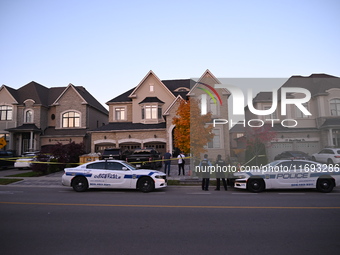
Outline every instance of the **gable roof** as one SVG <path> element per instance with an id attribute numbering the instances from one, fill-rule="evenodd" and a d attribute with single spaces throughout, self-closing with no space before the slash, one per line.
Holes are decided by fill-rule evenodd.
<path id="1" fill-rule="evenodd" d="M 163 115 L 169 115 L 171 109 L 173 108 L 176 103 L 182 100 L 185 100 L 180 96 L 182 95 L 178 95 L 176 98 L 169 106 L 164 112 Z"/>
<path id="2" fill-rule="evenodd" d="M 151 69 L 147 74 L 135 88 L 129 96 L 131 98 L 132 98 L 136 97 L 136 93 L 139 88 L 143 85 L 145 80 L 151 75 L 154 76 L 159 83 L 164 86 L 165 90 L 173 97 L 174 100 L 175 98 L 175 96 L 173 94 L 165 85 Z"/>
<path id="3" fill-rule="evenodd" d="M 56 87 L 48 88 L 36 82 L 33 81 L 23 86 L 18 89 L 14 89 L 10 87 L 3 85 L 17 102 L 19 104 L 23 104 L 28 99 L 34 100 L 35 104 L 41 105 L 47 107 L 53 105 L 65 92 L 71 85 L 75 90 L 86 103 L 90 106 L 97 109 L 105 114 L 109 114 L 105 107 L 100 104 L 84 87 L 80 86 L 75 86 L 71 84 L 66 87 Z"/>
<path id="4" fill-rule="evenodd" d="M 67 90 L 72 89 L 76 92 L 81 99 L 81 100 L 85 101 L 82 103 L 87 103 L 86 101 L 80 94 L 73 84 L 70 83 L 63 91 L 53 103 L 53 105 L 56 104 L 57 104 L 57 103 L 60 99 L 67 91 Z"/>
<path id="5" fill-rule="evenodd" d="M 198 80 L 199 81 L 195 82 L 194 86 L 191 86 L 191 89 L 187 95 L 187 96 L 191 96 L 195 94 L 194 92 L 197 87 L 204 78 L 209 78 L 213 80 L 214 82 L 214 84 L 221 84 L 221 82 L 211 73 L 209 69 L 207 69 Z M 230 95 L 231 93 L 225 88 L 223 88 L 222 94 L 226 95 Z M 213 84 L 208 84 L 211 85 Z"/>
<path id="6" fill-rule="evenodd" d="M 0 89 L 0 91 L 3 89 L 7 90 L 7 91 L 15 102 L 12 103 L 16 104 L 18 103 L 17 98 L 17 91 L 14 89 L 5 85 L 2 85 Z"/>

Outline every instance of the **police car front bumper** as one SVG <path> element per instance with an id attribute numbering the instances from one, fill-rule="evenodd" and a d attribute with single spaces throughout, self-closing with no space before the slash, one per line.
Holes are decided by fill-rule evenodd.
<path id="1" fill-rule="evenodd" d="M 236 179 L 234 183 L 234 188 L 243 189 L 247 189 L 247 179 Z"/>

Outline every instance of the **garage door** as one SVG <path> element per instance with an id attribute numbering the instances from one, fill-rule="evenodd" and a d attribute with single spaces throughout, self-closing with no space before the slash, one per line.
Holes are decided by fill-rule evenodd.
<path id="1" fill-rule="evenodd" d="M 284 142 L 272 143 L 272 147 L 267 148 L 267 155 L 269 162 L 273 161 L 275 156 L 283 152 L 284 151 L 301 151 L 306 153 L 310 155 L 319 151 L 320 150 L 320 146 L 319 142 L 300 142 L 296 141 L 294 142 Z"/>
<path id="2" fill-rule="evenodd" d="M 320 146 L 319 142 L 300 142 L 296 143 L 296 150 L 305 152 L 306 153 L 310 155 L 319 151 L 320 151 Z"/>

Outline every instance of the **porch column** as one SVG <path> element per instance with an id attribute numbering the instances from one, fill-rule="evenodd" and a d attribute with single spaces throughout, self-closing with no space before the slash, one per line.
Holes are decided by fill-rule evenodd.
<path id="1" fill-rule="evenodd" d="M 31 151 L 32 153 L 33 149 L 33 138 L 34 134 L 32 130 L 30 133 L 30 140 L 29 151 Z"/>
<path id="2" fill-rule="evenodd" d="M 333 132 L 332 128 L 329 129 L 328 142 L 329 146 L 334 146 L 333 141 Z"/>
<path id="3" fill-rule="evenodd" d="M 18 155 L 22 155 L 23 151 L 22 144 L 22 133 L 20 133 L 17 139 L 19 139 L 18 144 L 18 148 L 17 146 L 18 149 L 18 153 L 17 151 Z"/>

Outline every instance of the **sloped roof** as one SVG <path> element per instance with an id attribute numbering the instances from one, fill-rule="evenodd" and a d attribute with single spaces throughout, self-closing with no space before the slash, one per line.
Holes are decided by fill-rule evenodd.
<path id="1" fill-rule="evenodd" d="M 83 86 L 74 86 L 75 88 L 78 92 L 85 100 L 89 105 L 104 113 L 108 113 L 107 109 L 92 96 Z"/>
<path id="2" fill-rule="evenodd" d="M 35 104 L 42 105 L 48 107 L 52 105 L 56 100 L 68 87 L 56 87 L 48 88 L 36 82 L 33 81 L 23 86 L 18 89 L 14 89 L 10 87 L 4 85 L 9 92 L 17 102 L 19 104 L 23 104 L 27 99 L 31 99 L 35 101 Z M 98 102 L 84 87 L 80 86 L 73 86 L 76 90 L 85 100 L 90 106 L 108 115 L 107 109 Z"/>
<path id="3" fill-rule="evenodd" d="M 17 127 L 6 129 L 5 129 L 6 131 L 17 132 L 33 131 L 34 132 L 41 132 L 41 129 L 39 128 L 34 124 L 24 124 L 22 125 Z"/>
<path id="4" fill-rule="evenodd" d="M 292 76 L 279 88 L 278 93 L 278 98 L 280 101 L 281 97 L 280 92 L 282 87 L 293 87 L 304 88 L 310 91 L 312 97 L 320 95 L 325 95 L 329 89 L 336 88 L 340 88 L 340 78 L 331 75 L 320 73 L 322 74 L 312 74 L 308 77 L 304 76 Z M 263 102 L 272 101 L 272 92 L 259 92 L 252 101 L 256 102 Z"/>
<path id="5" fill-rule="evenodd" d="M 157 97 L 146 97 L 146 98 L 139 103 L 139 104 L 148 103 L 165 103 L 162 101 Z"/>
<path id="6" fill-rule="evenodd" d="M 330 127 L 339 127 L 340 125 L 340 119 L 338 118 L 327 118 L 323 124 L 322 123 L 321 128 Z"/>
<path id="7" fill-rule="evenodd" d="M 244 125 L 239 122 L 233 126 L 229 131 L 231 134 L 232 132 L 239 133 L 243 133 L 245 132 L 245 128 Z"/>
<path id="8" fill-rule="evenodd" d="M 137 87 L 135 87 L 118 96 L 114 98 L 107 102 L 107 104 L 117 102 L 131 102 L 132 100 L 129 96 L 135 89 Z"/>
<path id="9" fill-rule="evenodd" d="M 30 99 L 34 100 L 36 105 L 37 104 L 44 105 L 44 106 L 48 106 L 48 99 L 49 89 L 46 87 L 33 81 L 21 87 L 17 90 L 16 97 L 19 104 L 23 104 L 25 100 Z"/>
<path id="10" fill-rule="evenodd" d="M 326 91 L 332 88 L 340 88 L 340 78 L 326 74 L 313 74 L 308 77 L 300 76 L 293 76 L 287 80 L 287 82 L 281 87 L 296 87 L 308 89 L 310 92 L 312 97 L 317 95 L 326 93 Z"/>
<path id="11" fill-rule="evenodd" d="M 163 80 L 161 81 L 176 98 L 179 94 L 182 98 L 186 99 L 185 98 L 190 89 L 190 86 L 192 86 L 196 83 L 194 80 L 190 79 L 180 79 L 176 80 Z M 128 96 L 130 96 L 132 92 L 137 88 L 135 87 L 123 93 L 107 102 L 107 104 L 112 103 L 126 102 L 130 102 L 133 100 Z"/>
<path id="12" fill-rule="evenodd" d="M 194 80 L 190 79 L 180 79 L 176 80 L 162 80 L 163 84 L 177 97 L 179 94 L 182 98 L 186 98 L 186 94 L 189 92 L 191 87 L 195 85 L 196 82 Z M 180 88 L 185 88 L 188 90 L 182 89 Z"/>

